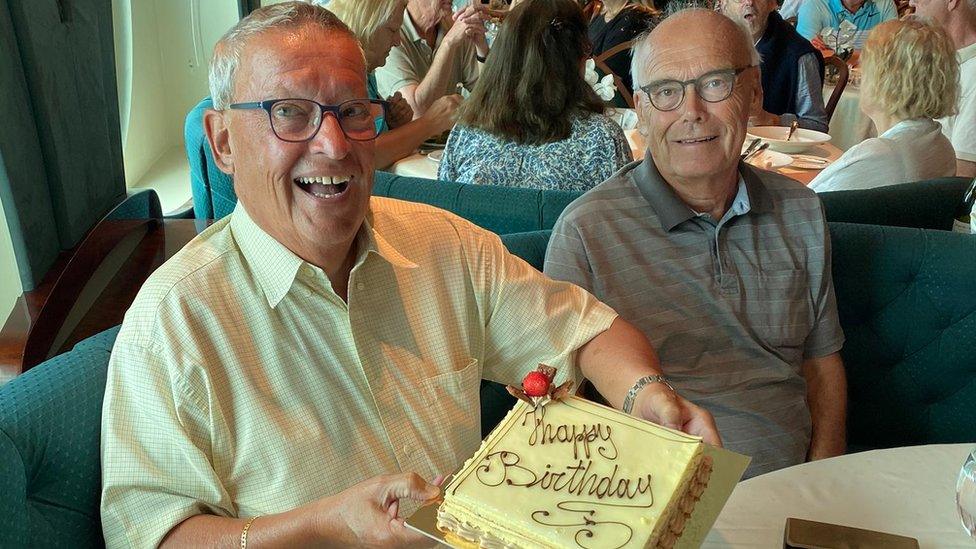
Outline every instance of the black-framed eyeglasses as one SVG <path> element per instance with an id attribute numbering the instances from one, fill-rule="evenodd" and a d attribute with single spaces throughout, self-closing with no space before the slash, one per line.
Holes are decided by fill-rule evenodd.
<path id="1" fill-rule="evenodd" d="M 325 117 L 323 113 L 333 113 L 346 138 L 355 141 L 367 141 L 377 138 L 386 116 L 387 102 L 381 100 L 363 99 L 354 99 L 345 101 L 336 105 L 326 105 L 307 99 L 287 98 L 285 99 L 272 99 L 256 102 L 237 103 L 229 105 L 229 109 L 261 109 L 267 112 L 273 133 L 281 140 L 288 142 L 304 142 L 313 139 L 320 129 Z"/>
<path id="2" fill-rule="evenodd" d="M 745 67 L 712 71 L 693 79 L 685 81 L 673 80 L 661 80 L 639 87 L 647 96 L 653 106 L 660 111 L 671 111 L 679 107 L 683 101 L 686 87 L 692 84 L 701 99 L 707 102 L 716 103 L 726 100 L 732 93 L 736 79 L 742 72 L 755 66 L 751 65 Z"/>

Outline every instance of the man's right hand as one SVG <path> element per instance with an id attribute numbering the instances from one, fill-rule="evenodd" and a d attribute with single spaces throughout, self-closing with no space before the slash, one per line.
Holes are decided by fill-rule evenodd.
<path id="1" fill-rule="evenodd" d="M 438 135 L 452 128 L 455 122 L 455 117 L 456 111 L 462 100 L 461 95 L 453 94 L 436 99 L 421 118 L 429 122 L 431 130 L 431 135 Z"/>
<path id="2" fill-rule="evenodd" d="M 453 24 L 443 39 L 445 44 L 449 46 L 455 46 L 467 40 L 477 44 L 482 43 L 485 39 L 485 21 L 487 17 L 484 9 L 479 6 L 469 6 L 453 14 Z"/>
<path id="3" fill-rule="evenodd" d="M 356 547 L 424 547 L 432 544 L 428 538 L 407 528 L 398 514 L 400 500 L 409 499 L 424 502 L 440 496 L 440 487 L 426 481 L 414 472 L 376 477 L 363 481 L 332 497 L 321 499 L 315 505 L 320 506 L 322 522 L 319 526 L 319 532 L 327 533 L 327 537 L 339 546 Z"/>

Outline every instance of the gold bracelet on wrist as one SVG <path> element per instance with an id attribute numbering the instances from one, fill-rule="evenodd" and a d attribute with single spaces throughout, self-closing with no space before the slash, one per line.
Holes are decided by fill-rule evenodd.
<path id="1" fill-rule="evenodd" d="M 259 516 L 254 516 L 249 519 L 245 524 L 241 533 L 240 540 L 240 549 L 246 549 L 247 545 L 247 539 L 248 531 L 252 524 Z"/>

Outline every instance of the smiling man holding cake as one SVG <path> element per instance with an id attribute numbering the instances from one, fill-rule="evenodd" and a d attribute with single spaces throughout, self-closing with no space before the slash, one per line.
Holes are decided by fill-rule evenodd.
<path id="1" fill-rule="evenodd" d="M 498 237 L 444 211 L 423 205 L 371 197 L 374 125 L 383 105 L 367 100 L 364 56 L 349 30 L 325 9 L 297 2 L 263 7 L 240 22 L 216 46 L 210 78 L 215 108 L 204 119 L 217 166 L 234 177 L 239 202 L 234 214 L 210 227 L 151 276 L 127 314 L 109 364 L 102 427 L 103 488 L 101 509 L 105 540 L 109 546 L 203 545 L 210 546 L 394 546 L 421 541 L 401 524 L 404 507 L 436 495 L 439 489 L 425 480 L 454 470 L 480 446 L 479 381 L 486 378 L 515 385 L 541 361 L 559 368 L 555 382 L 586 376 L 617 407 L 718 443 L 711 415 L 675 394 L 662 380 L 655 353 L 641 333 L 579 287 L 549 280 L 506 251 Z"/>

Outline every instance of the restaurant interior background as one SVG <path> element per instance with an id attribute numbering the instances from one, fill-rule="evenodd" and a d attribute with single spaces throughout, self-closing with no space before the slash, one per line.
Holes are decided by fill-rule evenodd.
<path id="1" fill-rule="evenodd" d="M 207 67 L 214 44 L 239 18 L 239 0 L 112 0 L 121 131 L 126 182 L 127 188 L 153 188 L 159 194 L 164 213 L 178 209 L 190 200 L 189 167 L 183 144 L 183 121 L 186 114 L 207 92 Z M 8 226 L 0 203 L 0 318 L 7 318 L 22 290 Z"/>

